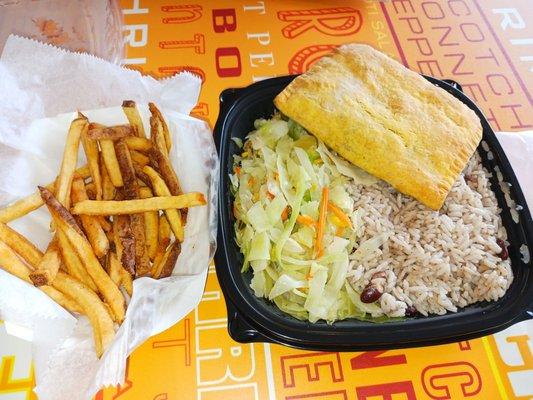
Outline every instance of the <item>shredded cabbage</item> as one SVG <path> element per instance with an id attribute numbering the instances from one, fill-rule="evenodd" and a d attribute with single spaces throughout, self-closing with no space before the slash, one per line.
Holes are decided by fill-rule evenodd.
<path id="1" fill-rule="evenodd" d="M 274 302 L 279 309 L 299 319 L 314 322 L 321 320 L 331 323 L 339 319 L 352 318 L 368 319 L 383 315 L 378 304 L 365 304 L 360 301 L 359 294 L 352 289 L 346 278 L 350 259 L 363 260 L 379 249 L 386 239 L 386 235 L 379 235 L 357 246 L 357 237 L 362 225 L 362 213 L 353 210 L 353 200 L 344 187 L 348 181 L 372 185 L 376 179 L 348 163 L 328 149 L 321 141 L 308 134 L 305 129 L 292 120 L 286 121 L 276 114 L 272 119 L 254 121 L 255 130 L 250 133 L 242 146 L 243 152 L 234 158 L 234 173 L 230 175 L 232 193 L 235 197 L 234 205 L 236 240 L 244 256 L 243 273 L 250 269 L 253 275 L 250 285 L 256 296 L 266 298 Z M 322 252 L 317 254 L 317 231 L 324 187 L 328 187 L 330 204 L 347 215 L 340 219 L 334 213 L 328 212 L 323 230 Z M 352 223 L 347 226 L 347 219 Z"/>

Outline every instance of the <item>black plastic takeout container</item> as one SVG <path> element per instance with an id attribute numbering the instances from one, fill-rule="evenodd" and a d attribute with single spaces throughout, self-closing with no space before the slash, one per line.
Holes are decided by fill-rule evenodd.
<path id="1" fill-rule="evenodd" d="M 511 198 L 522 207 L 517 213 L 519 218 L 518 223 L 514 221 L 495 173 L 491 179 L 491 185 L 502 211 L 502 221 L 508 232 L 509 252 L 515 279 L 504 297 L 495 302 L 478 303 L 442 316 L 419 317 L 381 324 L 351 319 L 335 322 L 332 326 L 320 321 L 314 324 L 296 319 L 280 311 L 273 303 L 255 296 L 250 288 L 251 272 L 241 274 L 243 257 L 235 241 L 234 222 L 229 176 L 232 171 L 233 155 L 241 151 L 231 138 L 237 137 L 243 140 L 253 128 L 253 121 L 258 118 L 269 118 L 275 111 L 273 100 L 296 76 L 285 76 L 262 81 L 241 89 L 227 89 L 220 95 L 220 112 L 215 128 L 215 140 L 221 164 L 220 175 L 218 246 L 215 256 L 216 271 L 227 305 L 229 335 L 238 342 L 272 342 L 309 350 L 340 351 L 356 351 L 401 348 L 441 344 L 470 339 L 499 331 L 516 323 L 533 317 L 533 273 L 531 260 L 525 263 L 519 250 L 523 244 L 533 254 L 533 222 L 523 195 L 513 171 L 487 120 L 473 102 L 461 92 L 460 86 L 452 81 L 443 81 L 429 77 L 425 78 L 450 93 L 477 113 L 483 126 L 483 141 L 479 148 L 484 166 L 491 172 L 498 166 L 503 176 L 503 185 L 508 185 Z"/>

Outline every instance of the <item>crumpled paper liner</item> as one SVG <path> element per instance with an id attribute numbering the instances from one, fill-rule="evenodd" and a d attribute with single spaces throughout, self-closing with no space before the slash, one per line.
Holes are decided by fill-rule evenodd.
<path id="1" fill-rule="evenodd" d="M 85 317 L 75 318 L 34 287 L 0 270 L 0 319 L 31 329 L 33 333 L 32 345 L 37 383 L 36 390 L 40 400 L 74 398 L 89 398 L 102 387 L 123 382 L 127 357 L 133 350 L 150 337 L 174 325 L 197 305 L 203 292 L 208 265 L 214 252 L 216 236 L 216 194 L 218 159 L 208 124 L 187 115 L 198 100 L 201 81 L 194 75 L 185 73 L 160 81 L 106 62 L 90 55 L 73 53 L 27 39 L 11 36 L 6 43 L 0 62 L 0 198 L 1 205 L 34 192 L 37 184 L 46 184 L 54 180 L 60 166 L 65 137 L 76 110 L 80 110 L 92 121 L 107 124 L 119 124 L 128 122 L 119 106 L 124 99 L 137 101 L 147 133 L 149 130 L 149 114 L 147 102 L 152 101 L 158 105 L 169 125 L 173 141 L 170 157 L 185 192 L 200 191 L 206 195 L 208 206 L 190 208 L 181 253 L 171 277 L 159 280 L 141 278 L 134 281 L 134 289 L 124 322 L 118 330 L 115 339 L 100 360 L 95 357 L 91 327 Z M 10 224 L 43 250 L 51 237 L 49 230 L 50 217 L 45 209 L 41 208 Z M 84 155 L 80 148 L 79 165 L 84 164 Z"/>

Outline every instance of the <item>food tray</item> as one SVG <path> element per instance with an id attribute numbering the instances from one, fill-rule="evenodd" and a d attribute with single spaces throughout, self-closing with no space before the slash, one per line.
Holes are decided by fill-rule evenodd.
<path id="1" fill-rule="evenodd" d="M 251 272 L 241 273 L 243 257 L 235 241 L 234 222 L 229 176 L 232 172 L 233 158 L 240 150 L 231 138 L 237 137 L 243 140 L 253 128 L 253 121 L 258 118 L 269 118 L 275 110 L 273 99 L 297 76 L 285 76 L 262 81 L 241 89 L 228 89 L 222 92 L 220 98 L 220 112 L 215 128 L 215 141 L 221 164 L 220 168 L 218 246 L 215 256 L 216 271 L 226 302 L 228 314 L 228 330 L 231 337 L 238 342 L 265 342 L 278 343 L 302 349 L 332 351 L 356 351 L 401 348 L 441 344 L 471 339 L 499 331 L 513 324 L 533 317 L 533 273 L 531 259 L 525 264 L 520 248 L 524 245 L 533 254 L 533 223 L 525 200 L 514 173 L 489 123 L 474 103 L 462 93 L 460 86 L 454 82 L 425 77 L 428 81 L 445 90 L 467 105 L 479 116 L 483 129 L 483 139 L 479 149 L 483 164 L 491 173 L 498 167 L 503 177 L 503 184 L 499 183 L 495 173 L 491 179 L 491 188 L 495 193 L 502 212 L 502 220 L 507 232 L 510 245 L 508 249 L 514 275 L 514 280 L 504 297 L 495 302 L 481 302 L 442 316 L 416 317 L 384 324 L 348 319 L 329 325 L 322 321 L 314 324 L 296 319 L 284 313 L 267 300 L 255 297 L 250 287 Z M 510 196 L 519 207 L 514 216 L 519 222 L 514 222 L 501 187 L 508 187 Z"/>

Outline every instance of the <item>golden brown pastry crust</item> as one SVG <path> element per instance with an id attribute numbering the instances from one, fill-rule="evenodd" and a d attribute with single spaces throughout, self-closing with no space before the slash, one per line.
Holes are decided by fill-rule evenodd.
<path id="1" fill-rule="evenodd" d="M 479 119 L 472 110 L 449 94 L 387 56 L 366 45 L 358 44 L 348 44 L 340 47 L 313 65 L 307 73 L 296 78 L 274 100 L 276 107 L 286 115 L 296 121 L 353 164 L 386 181 L 401 192 L 410 195 L 436 211 L 441 207 L 452 185 L 481 141 L 482 131 Z"/>

